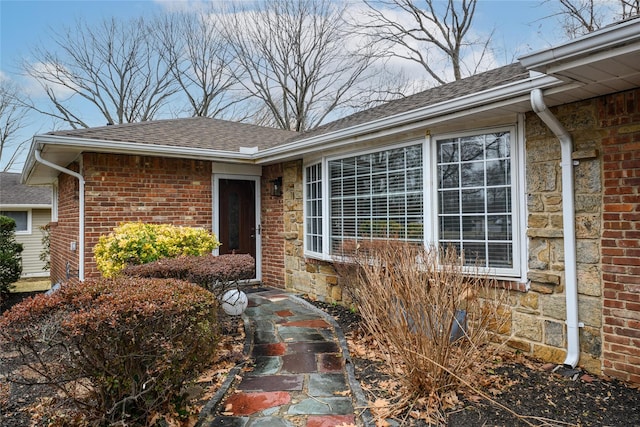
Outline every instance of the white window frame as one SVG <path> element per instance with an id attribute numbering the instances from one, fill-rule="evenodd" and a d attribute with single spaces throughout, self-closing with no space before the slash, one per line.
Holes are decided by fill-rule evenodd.
<path id="1" fill-rule="evenodd" d="M 526 263 L 526 240 L 523 216 L 525 210 L 520 202 L 524 196 L 524 163 L 522 134 L 519 130 L 520 126 L 512 125 L 505 126 L 477 129 L 461 132 L 454 132 L 435 135 L 430 137 L 430 149 L 431 185 L 430 189 L 431 210 L 433 216 L 430 220 L 432 233 L 430 241 L 437 245 L 440 240 L 438 222 L 439 203 L 438 196 L 437 153 L 437 143 L 441 140 L 455 138 L 462 138 L 477 135 L 483 135 L 500 132 L 510 132 L 511 169 L 510 184 L 511 194 L 512 244 L 513 268 L 499 268 L 491 267 L 479 269 L 495 277 L 509 280 L 520 279 L 524 276 L 523 267 Z"/>
<path id="2" fill-rule="evenodd" d="M 58 180 L 56 179 L 52 184 L 51 188 L 52 194 L 52 199 L 51 197 L 52 202 L 51 211 L 51 222 L 57 222 L 58 220 L 58 198 L 59 194 L 58 189 Z"/>
<path id="3" fill-rule="evenodd" d="M 303 165 L 303 203 L 304 245 L 304 250 L 305 256 L 324 259 L 324 246 L 326 239 L 326 230 L 325 230 L 327 221 L 325 221 L 326 215 L 325 209 L 326 205 L 325 190 L 327 182 L 325 173 L 326 167 L 324 162 L 320 160 Z M 320 214 L 322 229 L 320 232 L 321 244 L 320 251 L 314 251 L 313 249 L 309 249 L 309 238 L 315 235 L 310 236 L 307 232 L 307 222 L 310 216 L 307 206 L 308 196 L 308 179 L 307 170 L 312 167 L 316 167 L 320 166 L 320 174 L 319 181 L 321 189 L 319 198 L 313 200 L 319 200 L 321 205 L 321 216 Z"/>
<path id="4" fill-rule="evenodd" d="M 16 227 L 15 235 L 32 235 L 32 209 L 28 208 L 0 208 L 0 211 L 9 212 L 27 212 L 27 230 L 19 230 L 18 231 Z"/>
<path id="5" fill-rule="evenodd" d="M 439 240 L 438 217 L 437 141 L 443 139 L 500 132 L 510 132 L 511 164 L 511 187 L 513 255 L 513 268 L 508 269 L 498 268 L 489 268 L 481 270 L 500 279 L 522 282 L 526 280 L 527 251 L 526 222 L 526 203 L 522 202 L 525 196 L 525 180 L 524 117 L 519 114 L 517 124 L 474 129 L 467 131 L 436 134 L 426 133 L 425 138 L 413 139 L 396 144 L 340 153 L 306 160 L 303 166 L 303 215 L 304 237 L 304 256 L 325 261 L 333 261 L 337 258 L 330 254 L 330 225 L 331 217 L 330 208 L 329 161 L 422 144 L 423 162 L 423 200 L 424 242 L 425 246 L 437 244 Z M 307 250 L 307 236 L 306 232 L 307 222 L 306 167 L 321 163 L 322 173 L 322 212 L 323 218 L 322 253 Z"/>

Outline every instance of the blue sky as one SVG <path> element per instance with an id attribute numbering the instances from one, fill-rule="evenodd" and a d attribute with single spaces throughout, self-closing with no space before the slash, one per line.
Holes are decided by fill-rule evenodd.
<path id="1" fill-rule="evenodd" d="M 184 0 L 175 2 L 147 0 L 136 1 L 122 0 L 109 0 L 95 1 L 85 0 L 67 1 L 45 0 L 0 0 L 0 78 L 8 78 L 25 86 L 25 82 L 19 73 L 19 65 L 22 60 L 29 60 L 31 48 L 39 44 L 47 46 L 47 35 L 51 30 L 65 26 L 72 26 L 78 18 L 88 23 L 97 23 L 104 18 L 113 16 L 125 19 L 140 16 L 149 16 L 163 12 L 167 8 L 177 6 L 188 7 L 203 0 Z M 494 28 L 494 42 L 498 49 L 495 60 L 500 65 L 513 62 L 522 54 L 558 43 L 561 36 L 553 19 L 542 19 L 552 14 L 553 3 L 543 3 L 539 0 L 480 0 L 477 8 L 474 29 L 480 33 L 488 34 Z M 29 140 L 35 133 L 42 133 L 52 130 L 53 123 L 32 114 L 29 126 L 22 130 L 16 141 Z M 11 153 L 6 153 L 0 161 L 0 170 L 3 169 Z M 11 171 L 20 172 L 21 163 Z"/>

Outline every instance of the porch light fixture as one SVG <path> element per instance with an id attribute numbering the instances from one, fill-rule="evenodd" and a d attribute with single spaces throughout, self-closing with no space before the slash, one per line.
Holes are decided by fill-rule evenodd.
<path id="1" fill-rule="evenodd" d="M 277 178 L 270 181 L 271 185 L 271 195 L 274 196 L 282 196 L 282 177 L 277 177 Z"/>

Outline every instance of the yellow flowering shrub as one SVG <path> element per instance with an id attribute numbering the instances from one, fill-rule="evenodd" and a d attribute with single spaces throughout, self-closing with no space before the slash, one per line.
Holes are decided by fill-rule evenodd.
<path id="1" fill-rule="evenodd" d="M 139 222 L 135 223 L 124 223 L 114 229 L 109 235 L 100 237 L 98 243 L 94 248 L 94 253 L 98 269 L 104 277 L 114 277 L 128 265 L 140 265 L 163 258 L 170 258 L 182 255 L 204 255 L 221 245 L 216 236 L 204 229 L 198 228 L 175 226 L 168 224 L 151 224 Z"/>

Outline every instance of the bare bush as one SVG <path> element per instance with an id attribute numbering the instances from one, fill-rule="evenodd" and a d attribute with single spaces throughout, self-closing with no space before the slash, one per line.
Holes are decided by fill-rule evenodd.
<path id="1" fill-rule="evenodd" d="M 348 257 L 349 262 L 338 263 L 336 267 L 346 290 L 360 311 L 369 332 L 373 335 L 395 376 L 407 389 L 406 402 L 423 402 L 427 408 L 437 408 L 442 396 L 469 380 L 473 374 L 473 369 L 486 355 L 485 350 L 491 339 L 506 321 L 504 306 L 506 294 L 495 287 L 495 280 L 465 266 L 463 258 L 452 249 L 439 250 L 399 241 L 379 241 L 361 244 Z"/>
<path id="2" fill-rule="evenodd" d="M 145 264 L 127 266 L 123 271 L 124 276 L 146 278 L 168 278 L 185 280 L 198 285 L 210 291 L 220 298 L 228 289 L 237 289 L 241 283 L 255 277 L 255 260 L 250 254 L 225 254 L 217 256 L 209 254 L 202 256 L 191 255 L 174 258 L 165 258 Z"/>
<path id="3" fill-rule="evenodd" d="M 21 355 L 22 362 L 30 369 L 12 374 L 10 381 L 29 384 L 47 384 L 67 399 L 63 403 L 66 413 L 79 413 L 82 418 L 97 425 L 147 425 L 154 413 L 180 405 L 183 387 L 198 376 L 202 369 L 210 364 L 217 350 L 219 327 L 217 318 L 218 303 L 210 293 L 192 284 L 177 280 L 120 278 L 68 283 L 50 295 L 38 295 L 15 306 L 0 318 L 0 340 Z"/>

